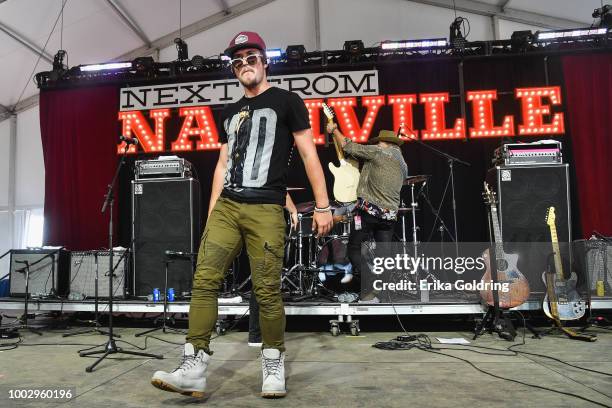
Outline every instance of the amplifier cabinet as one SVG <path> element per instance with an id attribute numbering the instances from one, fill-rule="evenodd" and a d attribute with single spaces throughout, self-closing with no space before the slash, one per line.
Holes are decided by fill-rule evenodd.
<path id="1" fill-rule="evenodd" d="M 110 251 L 72 251 L 70 258 L 70 298 L 75 300 L 95 297 L 95 287 L 96 271 L 98 275 L 98 298 L 109 298 L 109 263 Z M 126 250 L 113 250 L 114 275 L 113 278 L 113 298 L 126 298 L 126 279 L 129 262 Z"/>
<path id="2" fill-rule="evenodd" d="M 65 297 L 68 293 L 68 287 L 69 273 L 68 269 L 69 261 L 69 251 L 53 249 L 19 249 L 11 251 L 10 258 L 10 273 L 9 278 L 10 296 L 15 297 L 25 297 L 26 281 L 25 261 L 30 265 L 29 272 L 29 294 L 30 298 L 56 296 Z"/>

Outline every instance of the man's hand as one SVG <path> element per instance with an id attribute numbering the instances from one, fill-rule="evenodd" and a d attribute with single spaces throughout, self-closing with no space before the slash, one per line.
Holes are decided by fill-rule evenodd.
<path id="1" fill-rule="evenodd" d="M 290 212 L 290 216 L 291 226 L 292 230 L 296 230 L 297 228 L 298 219 L 297 215 L 298 215 L 297 211 L 292 211 Z"/>
<path id="2" fill-rule="evenodd" d="M 334 130 L 337 129 L 337 125 L 332 121 L 328 121 L 326 126 L 326 130 L 328 134 L 333 134 Z"/>
<path id="3" fill-rule="evenodd" d="M 320 237 L 325 236 L 330 232 L 333 225 L 333 220 L 331 211 L 323 212 L 318 212 L 314 211 L 312 227 L 313 231 L 316 231 L 316 235 Z"/>

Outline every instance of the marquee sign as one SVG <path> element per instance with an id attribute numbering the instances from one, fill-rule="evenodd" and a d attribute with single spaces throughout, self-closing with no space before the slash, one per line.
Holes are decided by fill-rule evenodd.
<path id="1" fill-rule="evenodd" d="M 494 119 L 494 105 L 499 93 L 495 89 L 467 91 L 465 97 L 468 108 L 471 104 L 472 123 L 466 123 L 466 118 L 458 117 L 450 121 L 451 126 L 447 127 L 446 107 L 450 102 L 449 92 L 410 94 L 379 94 L 377 71 L 366 71 L 323 73 L 270 77 L 269 82 L 276 86 L 296 92 L 303 98 L 309 113 L 309 118 L 315 142 L 322 145 L 326 140 L 321 131 L 322 102 L 326 102 L 334 110 L 342 133 L 356 142 L 367 142 L 382 109 L 390 109 L 393 117 L 392 129 L 398 129 L 402 124 L 407 140 L 418 138 L 422 140 L 452 140 L 520 136 L 547 136 L 565 134 L 564 116 L 561 110 L 561 91 L 559 86 L 516 88 L 513 95 L 521 109 L 520 119 L 509 113 L 497 124 Z M 122 135 L 138 138 L 143 152 L 158 153 L 165 151 L 167 139 L 172 140 L 170 150 L 174 152 L 219 149 L 218 132 L 211 106 L 233 102 L 242 97 L 242 90 L 237 81 L 208 81 L 121 89 L 121 104 L 118 119 L 122 122 Z M 165 122 L 174 115 L 182 122 L 178 136 L 166 135 Z M 414 109 L 415 104 L 422 104 L 424 112 L 424 128 L 416 129 L 414 125 Z M 127 152 L 136 154 L 136 147 L 132 145 Z M 118 147 L 118 152 L 122 153 L 125 146 L 122 142 Z M 366 112 L 358 118 L 356 108 Z"/>
<path id="2" fill-rule="evenodd" d="M 244 95 L 238 80 L 215 80 L 209 81 L 122 88 L 120 92 L 120 111 L 146 110 L 175 107 L 188 107 L 229 104 L 238 100 Z M 303 99 L 318 98 L 376 95 L 379 93 L 378 86 L 378 71 L 374 70 L 367 71 L 355 71 L 272 76 L 268 77 L 268 82 L 277 87 L 298 93 Z"/>

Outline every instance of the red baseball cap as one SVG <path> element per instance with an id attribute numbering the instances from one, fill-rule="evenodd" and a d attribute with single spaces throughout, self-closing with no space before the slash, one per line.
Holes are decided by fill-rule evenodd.
<path id="1" fill-rule="evenodd" d="M 244 31 L 237 34 L 231 41 L 228 47 L 224 52 L 225 55 L 231 58 L 236 51 L 240 49 L 249 48 L 256 48 L 260 50 L 265 53 L 266 47 L 264 40 L 255 32 Z"/>

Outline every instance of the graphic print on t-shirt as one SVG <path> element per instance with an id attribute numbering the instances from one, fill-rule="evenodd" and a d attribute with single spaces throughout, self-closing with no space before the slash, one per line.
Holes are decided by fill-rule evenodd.
<path id="1" fill-rule="evenodd" d="M 224 187 L 237 188 L 243 187 L 259 188 L 264 186 L 267 182 L 275 139 L 275 132 L 277 121 L 277 114 L 273 109 L 267 108 L 251 110 L 246 105 L 242 110 L 226 120 L 224 124 L 225 130 L 228 137 L 228 167 L 225 178 Z"/>

